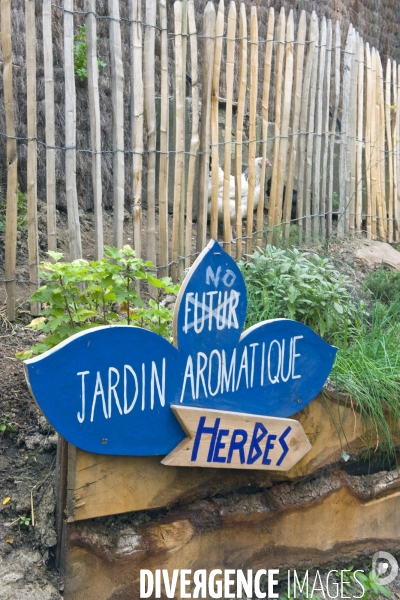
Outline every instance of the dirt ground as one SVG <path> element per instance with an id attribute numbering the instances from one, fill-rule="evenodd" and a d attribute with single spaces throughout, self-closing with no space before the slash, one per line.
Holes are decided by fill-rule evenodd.
<path id="1" fill-rule="evenodd" d="M 0 284 L 0 363 L 1 367 L 0 386 L 0 600 L 54 600 L 62 598 L 63 582 L 59 580 L 55 564 L 56 533 L 54 515 L 55 503 L 54 484 L 57 435 L 41 413 L 30 394 L 25 381 L 22 363 L 15 358 L 15 352 L 29 348 L 39 335 L 24 327 L 30 322 L 29 307 L 26 301 L 29 293 L 27 284 L 19 284 L 17 288 L 18 306 L 16 322 L 12 324 L 7 321 L 4 308 L 5 286 Z M 328 256 L 341 271 L 350 277 L 356 298 L 367 268 L 355 256 L 356 249 L 369 242 L 358 239 L 339 241 L 333 239 L 327 250 L 317 245 L 307 249 Z M 93 258 L 93 216 L 87 212 L 82 219 L 82 232 L 84 257 Z M 17 276 L 21 279 L 28 279 L 28 264 L 26 236 L 24 232 L 19 234 L 17 258 Z M 59 247 L 68 255 L 67 221 L 65 213 L 58 213 Z M 41 258 L 45 258 L 46 239 L 45 234 L 46 216 L 45 205 L 39 202 L 39 221 Z M 112 214 L 105 213 L 105 243 L 112 244 Z M 394 598 L 400 599 L 400 577 L 391 586 Z M 0 265 L 4 265 L 4 236 L 0 235 Z M 130 243 L 130 221 L 127 215 L 125 240 Z M 5 278 L 0 266 L 0 280 Z"/>

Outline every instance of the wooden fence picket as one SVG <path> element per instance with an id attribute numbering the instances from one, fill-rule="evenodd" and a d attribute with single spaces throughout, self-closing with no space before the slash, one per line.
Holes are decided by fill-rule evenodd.
<path id="1" fill-rule="evenodd" d="M 307 143 L 306 150 L 307 154 L 306 163 L 305 194 L 305 231 L 306 239 L 310 239 L 311 231 L 312 201 L 313 183 L 316 174 L 313 174 L 313 158 L 314 136 L 315 109 L 316 99 L 316 91 L 319 57 L 319 51 L 318 47 L 319 43 L 318 19 L 315 17 L 316 22 L 315 33 L 315 38 L 310 36 L 312 42 L 310 45 L 312 49 L 312 57 L 313 61 L 312 66 L 310 83 L 309 104 L 309 111 L 307 129 Z"/>
<path id="2" fill-rule="evenodd" d="M 333 188 L 334 172 L 334 161 L 335 151 L 334 147 L 335 143 L 337 122 L 340 94 L 340 77 L 341 71 L 340 67 L 341 61 L 341 37 L 340 22 L 337 20 L 335 27 L 335 37 L 333 46 L 334 54 L 334 76 L 333 99 L 333 105 L 329 143 L 329 169 L 328 190 L 326 206 L 326 236 L 329 240 L 332 234 L 332 219 L 334 192 Z"/>
<path id="3" fill-rule="evenodd" d="M 47 237 L 48 249 L 55 252 L 57 248 L 56 213 L 56 186 L 55 163 L 55 121 L 54 88 L 53 49 L 51 11 L 51 0 L 43 0 L 42 11 L 43 45 L 44 76 L 45 86 L 45 131 L 46 153 L 46 193 L 47 215 Z"/>
<path id="4" fill-rule="evenodd" d="M 284 203 L 283 219 L 285 223 L 285 229 L 284 231 L 285 239 L 288 239 L 290 232 L 290 221 L 291 217 L 295 167 L 298 157 L 299 137 L 298 132 L 300 120 L 300 113 L 302 97 L 304 57 L 305 51 L 306 25 L 306 14 L 303 9 L 300 16 L 297 34 L 297 42 L 295 48 L 296 56 L 294 70 L 294 101 L 293 110 L 292 129 L 289 147 L 289 162 L 287 179 L 286 184 L 286 193 Z"/>
<path id="5" fill-rule="evenodd" d="M 95 256 L 98 260 L 103 257 L 103 233 L 102 200 L 101 163 L 101 134 L 100 111 L 99 89 L 98 78 L 98 60 L 96 47 L 97 43 L 95 8 L 95 0 L 85 0 L 86 20 L 87 56 L 88 88 L 89 109 L 92 159 L 92 174 L 95 232 Z"/>
<path id="6" fill-rule="evenodd" d="M 358 88 L 357 99 L 358 103 L 357 112 L 357 135 L 356 158 L 356 194 L 355 217 L 355 233 L 360 234 L 362 227 L 362 209 L 363 177 L 362 162 L 363 164 L 363 132 L 364 110 L 364 46 L 363 39 L 360 37 L 358 47 Z"/>
<path id="7" fill-rule="evenodd" d="M 258 32 L 257 9 L 252 5 L 250 19 L 250 41 L 251 45 L 250 52 L 250 91 L 249 114 L 249 124 L 248 183 L 247 210 L 246 247 L 246 253 L 250 254 L 252 247 L 253 223 L 254 223 L 253 214 L 254 204 L 255 182 L 256 134 L 257 101 L 258 79 Z"/>
<path id="8" fill-rule="evenodd" d="M 197 239 L 196 244 L 196 250 L 199 254 L 206 245 L 207 227 L 208 191 L 209 185 L 209 168 L 211 132 L 210 126 L 211 118 L 212 86 L 213 65 L 215 40 L 216 15 L 213 3 L 209 0 L 204 11 L 203 26 L 202 81 L 201 123 L 202 123 L 200 138 L 199 155 L 199 183 Z"/>
<path id="9" fill-rule="evenodd" d="M 313 163 L 313 188 L 311 205 L 312 209 L 311 226 L 312 234 L 316 239 L 320 234 L 320 214 L 321 216 L 320 203 L 321 182 L 322 176 L 321 159 L 323 112 L 323 97 L 326 62 L 327 34 L 327 27 L 326 18 L 324 17 L 321 24 L 321 31 L 320 40 L 318 73 L 316 95 L 316 118 Z"/>
<path id="10" fill-rule="evenodd" d="M 270 244 L 273 241 L 274 229 L 278 224 L 278 204 L 281 199 L 281 193 L 278 187 L 279 181 L 279 150 L 281 139 L 282 111 L 282 94 L 284 70 L 286 24 L 286 17 L 284 8 L 282 7 L 280 12 L 277 30 L 277 39 L 278 43 L 277 47 L 275 71 L 275 113 L 274 142 L 271 189 L 269 204 L 268 221 L 268 240 Z"/>
<path id="11" fill-rule="evenodd" d="M 327 194 L 327 186 L 329 185 L 328 170 L 329 131 L 330 92 L 331 74 L 332 50 L 332 22 L 329 18 L 327 22 L 327 33 L 326 50 L 324 78 L 323 97 L 323 108 L 322 125 L 323 147 L 321 163 L 321 169 L 322 173 L 321 178 L 320 199 L 319 210 L 320 215 L 319 222 L 319 234 L 323 237 L 325 236 L 326 226 Z"/>
<path id="12" fill-rule="evenodd" d="M 195 179 L 195 173 L 196 159 L 199 146 L 199 103 L 198 80 L 197 49 L 197 39 L 194 4 L 193 0 L 188 0 L 188 26 L 190 41 L 191 70 L 192 108 L 192 127 L 188 173 L 186 210 L 186 227 L 185 250 L 186 257 L 185 262 L 185 267 L 189 268 L 191 263 L 192 245 L 193 205 L 193 195 Z"/>
<path id="13" fill-rule="evenodd" d="M 166 0 L 160 0 L 159 4 L 159 8 L 161 35 L 161 98 L 166 100 L 160 102 L 160 147 L 159 190 L 159 264 L 163 267 L 159 269 L 159 276 L 162 277 L 168 276 L 169 271 L 168 266 L 168 178 L 169 156 L 168 152 L 169 134 L 169 95 L 168 72 L 168 42 L 167 19 L 167 11 Z"/>
<path id="14" fill-rule="evenodd" d="M 261 247 L 263 242 L 264 214 L 265 194 L 266 163 L 267 153 L 268 123 L 270 87 L 273 43 L 275 16 L 274 10 L 271 6 L 269 10 L 266 40 L 265 44 L 264 67 L 263 92 L 262 101 L 262 161 L 259 204 L 257 208 L 257 231 L 256 242 L 257 246 Z M 240 79 L 240 85 L 245 87 L 241 87 L 239 93 L 239 100 L 242 102 L 241 107 L 241 126 L 243 126 L 243 122 L 246 82 Z M 240 184 L 241 174 L 241 161 L 237 176 L 237 185 Z M 243 18 L 244 22 L 243 31 L 246 24 L 244 6 L 242 2 L 243 10 Z M 243 69 L 247 69 L 247 52 L 243 60 L 245 62 Z M 237 212 L 240 208 L 240 216 L 241 214 L 241 208 L 240 201 L 237 202 Z M 240 92 L 243 88 L 242 97 Z M 239 106 L 238 108 L 238 116 L 239 114 Z M 242 254 L 240 253 L 237 258 Z"/>

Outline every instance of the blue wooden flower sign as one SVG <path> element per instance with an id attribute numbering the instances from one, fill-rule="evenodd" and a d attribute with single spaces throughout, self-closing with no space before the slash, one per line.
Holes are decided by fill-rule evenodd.
<path id="1" fill-rule="evenodd" d="M 170 405 L 288 418 L 304 407 L 320 392 L 332 368 L 336 351 L 307 326 L 289 319 L 278 319 L 259 323 L 242 333 L 247 307 L 246 288 L 240 271 L 233 259 L 215 241 L 211 241 L 195 262 L 182 285 L 176 304 L 174 319 L 174 346 L 154 333 L 133 326 L 108 326 L 95 328 L 75 335 L 41 356 L 25 361 L 26 376 L 33 395 L 47 418 L 61 435 L 77 447 L 94 453 L 138 456 L 167 454 L 186 437 Z"/>

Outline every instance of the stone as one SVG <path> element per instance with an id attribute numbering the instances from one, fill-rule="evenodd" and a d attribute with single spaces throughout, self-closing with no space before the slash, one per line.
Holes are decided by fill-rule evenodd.
<path id="1" fill-rule="evenodd" d="M 395 270 L 400 270 L 400 253 L 389 244 L 385 242 L 379 242 L 377 241 L 356 251 L 356 257 L 364 261 L 372 268 L 383 265 L 387 265 Z"/>

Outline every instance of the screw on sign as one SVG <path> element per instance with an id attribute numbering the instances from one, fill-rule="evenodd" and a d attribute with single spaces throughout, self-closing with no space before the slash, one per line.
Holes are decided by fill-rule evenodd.
<path id="1" fill-rule="evenodd" d="M 109 326 L 95 328 L 75 335 L 41 356 L 25 361 L 26 376 L 32 392 L 43 412 L 58 432 L 71 443 L 84 450 L 102 454 L 140 456 L 165 455 L 186 445 L 192 449 L 166 457 L 162 463 L 229 468 L 288 469 L 308 451 L 310 446 L 300 424 L 289 417 L 303 408 L 319 393 L 332 368 L 336 350 L 305 325 L 288 319 L 277 319 L 260 323 L 242 332 L 246 315 L 247 301 L 244 280 L 235 262 L 213 239 L 195 262 L 184 281 L 177 300 L 173 322 L 174 344 L 147 330 L 130 326 Z"/>

